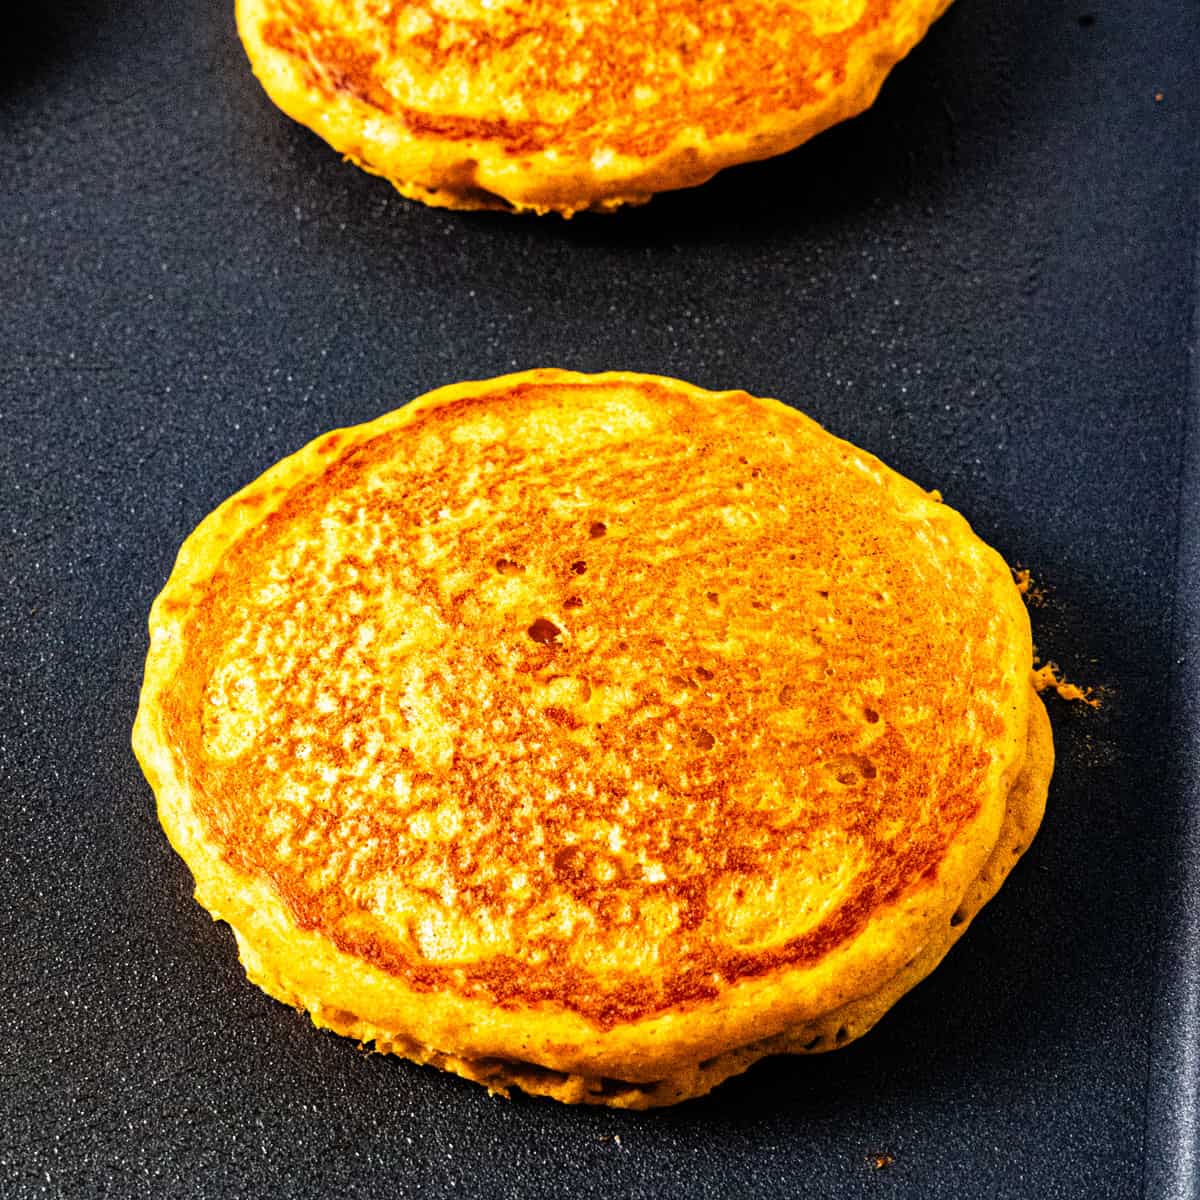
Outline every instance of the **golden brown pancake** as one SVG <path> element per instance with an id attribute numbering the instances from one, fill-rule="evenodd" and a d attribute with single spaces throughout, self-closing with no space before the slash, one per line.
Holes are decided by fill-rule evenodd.
<path id="1" fill-rule="evenodd" d="M 765 1054 L 832 1048 L 860 1034 L 939 961 L 1028 844 L 1040 821 L 1053 755 L 1045 712 L 1031 686 L 1032 650 L 1028 617 L 1006 564 L 939 500 L 783 404 L 648 376 L 537 371 L 441 389 L 369 424 L 329 434 L 278 464 L 211 514 L 187 541 L 151 616 L 151 646 L 134 740 L 167 833 L 195 875 L 199 902 L 232 926 L 250 979 L 328 1028 L 503 1089 L 513 1086 L 571 1101 L 649 1108 L 701 1094 Z"/>
<path id="2" fill-rule="evenodd" d="M 698 185 L 726 166 L 779 154 L 871 105 L 887 73 L 919 40 L 949 0 L 738 0 L 717 5 L 677 0 L 576 0 L 572 4 L 531 0 L 236 0 L 239 31 L 255 72 L 276 105 L 359 165 L 392 181 L 403 194 L 436 206 L 572 212 L 645 202 L 654 192 Z"/>

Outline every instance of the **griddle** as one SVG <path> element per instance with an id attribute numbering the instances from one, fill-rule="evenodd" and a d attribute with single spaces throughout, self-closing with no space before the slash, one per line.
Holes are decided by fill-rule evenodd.
<path id="1" fill-rule="evenodd" d="M 276 112 L 253 79 L 235 36 L 230 0 L 48 0 L 6 11 L 0 51 L 0 414 L 0 1192 L 3 1196 L 510 1197 L 1197 1197 L 1200 757 L 1200 378 L 1194 361 L 1200 165 L 1200 13 L 1191 2 L 960 0 L 889 80 L 873 110 L 793 153 L 615 216 L 544 220 L 437 212 L 407 202 Z M 328 1036 L 243 981 L 230 934 L 193 904 L 189 875 L 165 842 L 128 743 L 147 643 L 144 620 L 184 535 L 227 494 L 323 430 L 369 418 L 444 382 L 540 365 L 650 371 L 786 399 L 946 498 L 1045 592 L 1032 612 L 1039 651 L 1103 697 L 1102 708 L 1052 703 L 1059 759 L 1043 831 L 1005 888 L 942 967 L 862 1041 L 833 1055 L 765 1063 L 701 1102 L 642 1116 L 489 1097 L 483 1089 Z"/>

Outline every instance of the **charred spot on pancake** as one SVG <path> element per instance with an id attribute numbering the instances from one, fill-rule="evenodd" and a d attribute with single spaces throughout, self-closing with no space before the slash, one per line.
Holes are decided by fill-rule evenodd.
<path id="1" fill-rule="evenodd" d="M 561 629 L 547 618 L 538 618 L 527 628 L 527 634 L 530 639 L 539 644 L 546 645 L 557 645 L 562 633 Z"/>
<path id="2" fill-rule="evenodd" d="M 584 877 L 587 873 L 587 857 L 583 848 L 577 845 L 569 845 L 560 850 L 554 855 L 553 864 L 553 869 L 556 876 L 569 881 L 575 881 Z"/>

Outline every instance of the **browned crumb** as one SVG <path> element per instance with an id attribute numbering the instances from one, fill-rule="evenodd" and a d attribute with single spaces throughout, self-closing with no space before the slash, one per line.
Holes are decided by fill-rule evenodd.
<path id="1" fill-rule="evenodd" d="M 1013 572 L 1016 585 L 1018 590 L 1029 605 L 1040 607 L 1046 602 L 1046 595 L 1045 590 L 1033 583 L 1030 571 L 1026 568 L 1016 568 Z"/>
<path id="2" fill-rule="evenodd" d="M 895 1161 L 894 1155 L 886 1152 L 879 1152 L 867 1156 L 867 1163 L 875 1170 L 882 1170 L 893 1165 Z"/>
<path id="3" fill-rule="evenodd" d="M 1032 681 L 1035 689 L 1039 692 L 1052 689 L 1065 701 L 1080 701 L 1093 708 L 1100 708 L 1101 701 L 1092 688 L 1083 688 L 1066 680 L 1061 671 L 1055 663 L 1049 662 L 1033 671 Z"/>

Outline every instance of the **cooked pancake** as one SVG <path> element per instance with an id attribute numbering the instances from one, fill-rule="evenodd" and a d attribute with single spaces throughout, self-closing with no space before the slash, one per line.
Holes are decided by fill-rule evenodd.
<path id="1" fill-rule="evenodd" d="M 1029 620 L 1008 568 L 955 511 L 786 405 L 649 376 L 538 371 L 441 389 L 369 424 L 320 437 L 223 504 L 188 539 L 151 615 L 151 644 L 134 741 L 168 835 L 195 875 L 198 901 L 233 928 L 248 975 L 273 996 L 308 1010 L 317 1024 L 486 1083 L 591 1103 L 644 1108 L 697 1096 L 767 1053 L 832 1048 L 858 1035 L 935 966 L 1035 833 L 1054 757 L 1043 707 L 1033 690 Z"/>
<path id="2" fill-rule="evenodd" d="M 698 185 L 726 166 L 779 154 L 871 105 L 887 73 L 919 40 L 949 0 L 745 0 L 707 5 L 668 0 L 577 0 L 569 5 L 542 0 L 237 0 L 238 29 L 255 72 L 276 105 L 359 165 L 392 181 L 404 195 L 444 207 L 572 212 L 644 202 L 658 191 Z"/>

